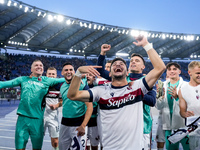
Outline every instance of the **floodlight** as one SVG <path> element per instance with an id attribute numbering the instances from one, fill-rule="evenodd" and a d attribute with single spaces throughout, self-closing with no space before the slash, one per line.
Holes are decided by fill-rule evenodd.
<path id="1" fill-rule="evenodd" d="M 70 52 L 73 52 L 73 49 L 70 49 Z"/>
<path id="2" fill-rule="evenodd" d="M 113 28 L 111 28 L 110 32 L 113 32 Z"/>
<path id="3" fill-rule="evenodd" d="M 90 30 L 92 26 L 91 22 L 88 26 L 89 29 L 90 27 Z"/>
<path id="4" fill-rule="evenodd" d="M 129 56 L 129 54 L 127 53 L 116 53 L 117 56 Z"/>
<path id="5" fill-rule="evenodd" d="M 156 39 L 158 36 L 158 34 L 156 34 L 155 37 Z"/>
<path id="6" fill-rule="evenodd" d="M 69 18 L 66 22 L 67 25 L 70 25 L 71 24 L 71 20 Z"/>
<path id="7" fill-rule="evenodd" d="M 15 8 L 17 5 L 16 1 L 14 4 Z"/>
<path id="8" fill-rule="evenodd" d="M 48 20 L 51 21 L 54 19 L 52 15 L 48 15 Z"/>
<path id="9" fill-rule="evenodd" d="M 44 13 L 43 18 L 45 17 L 47 13 Z"/>
<path id="10" fill-rule="evenodd" d="M 140 35 L 147 37 L 148 33 L 146 31 L 142 31 L 141 30 Z"/>
<path id="11" fill-rule="evenodd" d="M 165 34 L 162 34 L 162 39 L 165 39 L 166 38 Z"/>
<path id="12" fill-rule="evenodd" d="M 101 25 L 99 25 L 98 28 L 99 31 L 101 29 Z"/>
<path id="13" fill-rule="evenodd" d="M 26 12 L 30 9 L 26 6 L 24 10 L 24 12 Z"/>
<path id="14" fill-rule="evenodd" d="M 41 11 L 39 11 L 38 14 L 39 17 L 41 15 Z"/>
<path id="15" fill-rule="evenodd" d="M 0 4 L 4 4 L 4 0 L 0 0 Z"/>
<path id="16" fill-rule="evenodd" d="M 9 0 L 7 4 L 7 6 L 11 6 L 11 3 L 13 3 Z"/>
<path id="17" fill-rule="evenodd" d="M 94 23 L 94 29 L 98 28 L 97 27 L 96 23 L 95 25 Z"/>
<path id="18" fill-rule="evenodd" d="M 58 22 L 62 22 L 64 19 L 64 17 L 60 15 L 58 15 L 57 18 Z"/>
<path id="19" fill-rule="evenodd" d="M 131 33 L 131 35 L 136 37 L 139 36 L 139 31 L 137 30 L 132 30 Z"/>
<path id="20" fill-rule="evenodd" d="M 80 27 L 84 26 L 83 25 L 82 21 L 81 23 L 80 21 Z"/>

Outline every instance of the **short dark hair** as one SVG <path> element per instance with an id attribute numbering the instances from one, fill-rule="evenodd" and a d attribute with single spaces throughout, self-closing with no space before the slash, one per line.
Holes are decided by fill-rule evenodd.
<path id="1" fill-rule="evenodd" d="M 118 60 L 123 62 L 126 66 L 127 69 L 127 65 L 126 62 L 123 58 L 119 57 L 115 58 L 114 58 L 111 63 L 111 67 L 115 61 L 119 61 Z"/>
<path id="2" fill-rule="evenodd" d="M 169 62 L 166 66 L 167 71 L 171 66 L 174 66 L 180 70 L 181 70 L 181 67 L 178 63 L 174 62 Z"/>
<path id="3" fill-rule="evenodd" d="M 131 58 L 135 56 L 137 56 L 141 58 L 145 66 L 145 61 L 143 57 L 143 56 L 137 53 L 133 53 L 131 56 Z"/>
<path id="4" fill-rule="evenodd" d="M 109 60 L 105 63 L 112 63 L 112 60 Z"/>
<path id="5" fill-rule="evenodd" d="M 67 62 L 66 62 L 61 66 L 63 67 L 67 65 L 70 65 L 74 67 L 72 64 L 73 63 Z"/>

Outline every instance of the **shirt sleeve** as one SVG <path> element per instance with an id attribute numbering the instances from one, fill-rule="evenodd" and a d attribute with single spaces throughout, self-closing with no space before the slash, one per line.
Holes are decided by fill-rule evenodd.
<path id="1" fill-rule="evenodd" d="M 12 80 L 6 81 L 0 81 L 0 89 L 3 88 L 8 88 L 13 87 L 20 86 L 22 81 L 23 81 L 22 77 L 19 77 Z"/>
<path id="2" fill-rule="evenodd" d="M 65 78 L 50 78 L 48 79 L 50 86 L 53 86 L 60 83 L 65 82 Z"/>
<path id="3" fill-rule="evenodd" d="M 99 86 L 95 86 L 97 87 L 90 88 L 88 91 L 90 95 L 89 103 L 90 102 L 98 102 L 100 98 L 100 93 L 102 93 L 99 88 Z"/>
<path id="4" fill-rule="evenodd" d="M 151 90 L 146 94 L 144 95 L 143 100 L 144 103 L 149 106 L 153 106 L 151 107 L 155 106 L 156 100 L 156 91 L 153 89 Z"/>
<path id="5" fill-rule="evenodd" d="M 100 66 L 102 66 L 102 68 L 97 68 L 97 70 L 100 74 L 100 76 L 110 81 L 111 81 L 111 77 L 109 77 L 109 71 L 105 70 L 105 56 L 101 55 L 100 54 L 97 61 L 97 65 Z"/>
<path id="6" fill-rule="evenodd" d="M 135 80 L 133 86 L 132 84 L 132 88 L 136 88 L 137 87 L 139 89 L 141 89 L 143 95 L 147 94 L 151 89 L 149 87 L 145 79 L 146 78 L 142 78 L 142 79 Z"/>

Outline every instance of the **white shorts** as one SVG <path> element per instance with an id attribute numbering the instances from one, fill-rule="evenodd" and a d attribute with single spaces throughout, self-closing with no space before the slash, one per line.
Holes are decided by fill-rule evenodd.
<path id="1" fill-rule="evenodd" d="M 94 146 L 98 146 L 100 141 L 100 139 L 98 131 L 98 127 L 96 126 L 92 127 L 88 127 L 87 140 L 87 146 L 91 146 L 89 145 Z"/>
<path id="2" fill-rule="evenodd" d="M 165 132 L 162 127 L 163 127 L 162 122 L 162 117 L 160 114 L 158 118 L 158 123 L 156 135 L 156 140 L 155 138 L 156 142 L 163 142 L 164 144 L 165 140 Z"/>
<path id="3" fill-rule="evenodd" d="M 58 138 L 59 136 L 59 125 L 58 118 L 56 117 L 53 119 L 51 119 L 47 117 L 45 118 L 44 119 L 44 134 L 46 132 L 46 128 L 48 128 L 48 131 L 51 138 Z"/>
<path id="4" fill-rule="evenodd" d="M 61 124 L 60 128 L 59 137 L 59 150 L 68 150 L 70 148 L 72 150 L 85 150 L 86 148 L 86 144 L 87 138 L 86 134 L 83 136 L 77 136 L 77 131 L 75 130 L 79 127 L 77 126 L 66 126 Z M 85 127 L 85 133 L 87 133 L 87 127 Z"/>
<path id="5" fill-rule="evenodd" d="M 191 150 L 200 150 L 200 137 L 198 136 L 190 136 L 189 134 L 189 145 Z"/>
<path id="6" fill-rule="evenodd" d="M 150 134 L 143 134 L 144 148 L 144 150 L 150 150 Z"/>

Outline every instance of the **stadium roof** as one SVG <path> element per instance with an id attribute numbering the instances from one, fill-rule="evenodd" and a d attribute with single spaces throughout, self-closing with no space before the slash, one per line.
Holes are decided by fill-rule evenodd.
<path id="1" fill-rule="evenodd" d="M 145 56 L 147 56 L 145 51 L 140 47 L 135 47 L 132 43 L 134 40 L 133 35 L 141 34 L 145 34 L 148 38 L 150 42 L 154 43 L 154 47 L 161 57 L 166 57 L 171 59 L 178 58 L 188 58 L 192 56 L 196 58 L 200 57 L 200 43 L 199 34 L 190 35 L 186 34 L 172 33 L 153 31 L 141 31 L 128 28 L 109 25 L 90 21 L 58 14 L 49 10 L 45 10 L 29 5 L 17 0 L 0 0 L 0 47 L 6 49 L 24 50 L 27 51 L 54 53 L 70 55 L 89 56 L 99 56 L 101 45 L 105 43 L 110 44 L 112 48 L 107 54 L 108 57 L 115 57 L 117 53 L 128 53 L 128 58 L 133 53 L 139 53 Z"/>

